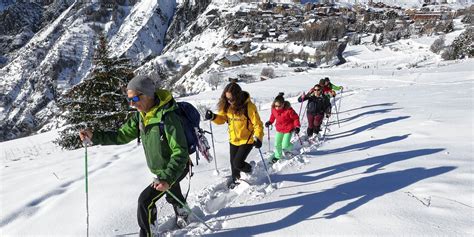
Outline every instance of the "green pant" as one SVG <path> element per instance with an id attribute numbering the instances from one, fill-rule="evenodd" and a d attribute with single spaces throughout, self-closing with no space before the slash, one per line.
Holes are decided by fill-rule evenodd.
<path id="1" fill-rule="evenodd" d="M 276 132 L 275 139 L 275 146 L 274 157 L 278 159 L 280 159 L 282 156 L 282 151 L 285 150 L 291 150 L 293 146 L 293 145 L 291 142 L 292 132 L 286 133 L 284 133 Z"/>

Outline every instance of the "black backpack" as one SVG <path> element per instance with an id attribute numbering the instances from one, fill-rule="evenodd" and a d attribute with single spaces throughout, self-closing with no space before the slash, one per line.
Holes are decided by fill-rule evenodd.
<path id="1" fill-rule="evenodd" d="M 178 108 L 174 111 L 179 117 L 183 126 L 186 138 L 188 149 L 188 153 L 191 154 L 196 153 L 196 165 L 198 164 L 199 156 L 200 152 L 208 162 L 211 162 L 213 158 L 209 153 L 210 148 L 207 139 L 204 135 L 207 132 L 200 128 L 201 115 L 197 109 L 191 104 L 187 102 L 177 102 Z M 160 133 L 164 134 L 164 128 L 165 124 L 161 121 L 159 125 L 160 129 Z M 199 152 L 195 151 L 199 150 Z"/>

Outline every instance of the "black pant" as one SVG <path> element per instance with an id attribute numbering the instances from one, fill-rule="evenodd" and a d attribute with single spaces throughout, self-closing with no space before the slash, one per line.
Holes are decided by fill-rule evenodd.
<path id="1" fill-rule="evenodd" d="M 140 227 L 140 237 L 151 237 L 152 235 L 150 226 L 156 221 L 157 213 L 155 204 L 166 192 L 159 191 L 155 189 L 149 184 L 142 192 L 139 197 L 138 202 L 137 217 L 138 223 Z M 180 201 L 185 202 L 185 199 L 181 191 L 179 182 L 186 176 L 189 170 L 187 165 L 186 168 L 181 176 L 177 180 L 170 188 L 169 191 L 177 197 Z M 166 201 L 174 206 L 182 207 L 174 198 L 167 194 L 166 197 Z"/>
<path id="2" fill-rule="evenodd" d="M 240 178 L 240 172 L 247 172 L 245 173 L 251 172 L 251 168 L 252 168 L 245 160 L 252 149 L 253 148 L 253 144 L 246 144 L 238 146 L 231 144 L 230 145 L 230 159 L 232 175 L 233 178 Z"/>
<path id="3" fill-rule="evenodd" d="M 337 54 L 337 59 L 338 57 L 339 61 L 337 64 L 338 65 L 343 64 L 347 61 L 343 58 L 342 54 L 341 52 L 341 54 Z"/>

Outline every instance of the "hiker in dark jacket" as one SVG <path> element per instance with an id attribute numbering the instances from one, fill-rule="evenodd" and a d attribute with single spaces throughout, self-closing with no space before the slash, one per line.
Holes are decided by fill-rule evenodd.
<path id="1" fill-rule="evenodd" d="M 322 92 L 322 86 L 317 83 L 309 93 L 298 98 L 298 101 L 301 102 L 308 100 L 307 107 L 306 107 L 308 123 L 307 134 L 308 138 L 314 134 L 318 134 L 321 130 L 321 124 L 325 113 L 327 118 L 331 113 L 331 104 L 327 96 L 324 96 Z"/>
<path id="2" fill-rule="evenodd" d="M 140 136 L 145 153 L 147 163 L 150 170 L 156 177 L 155 181 L 147 186 L 139 196 L 138 203 L 137 217 L 140 228 L 140 236 L 152 236 L 151 225 L 153 225 L 157 217 L 157 212 L 155 204 L 168 190 L 184 203 L 185 199 L 181 191 L 179 182 L 185 177 L 189 170 L 188 165 L 189 157 L 186 138 L 183 127 L 177 114 L 172 111 L 177 110 L 177 105 L 170 92 L 165 90 L 155 90 L 154 80 L 146 76 L 136 76 L 128 83 L 127 94 L 130 105 L 138 110 L 136 116 L 132 116 L 119 130 L 106 132 L 94 132 L 90 130 L 83 130 L 79 133 L 81 140 L 88 138 L 95 144 L 109 145 L 126 144 Z M 173 197 L 167 195 L 166 200 L 173 205 L 176 216 L 177 225 L 183 228 L 186 224 L 187 212 Z M 160 121 L 164 123 L 162 135 L 159 125 Z"/>

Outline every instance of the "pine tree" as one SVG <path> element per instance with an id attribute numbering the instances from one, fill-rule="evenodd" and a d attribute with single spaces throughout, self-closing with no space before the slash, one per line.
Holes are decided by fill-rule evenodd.
<path id="1" fill-rule="evenodd" d="M 99 39 L 94 58 L 94 66 L 91 75 L 80 83 L 71 88 L 63 95 L 58 104 L 63 112 L 62 116 L 66 122 L 67 128 L 60 132 L 60 136 L 55 142 L 64 148 L 69 149 L 79 148 L 81 145 L 78 135 L 78 130 L 87 127 L 93 129 L 94 131 L 113 130 L 117 129 L 130 114 L 128 104 L 124 93 L 127 84 L 134 75 L 132 67 L 128 59 L 122 58 L 110 57 L 106 36 L 100 32 Z"/>

